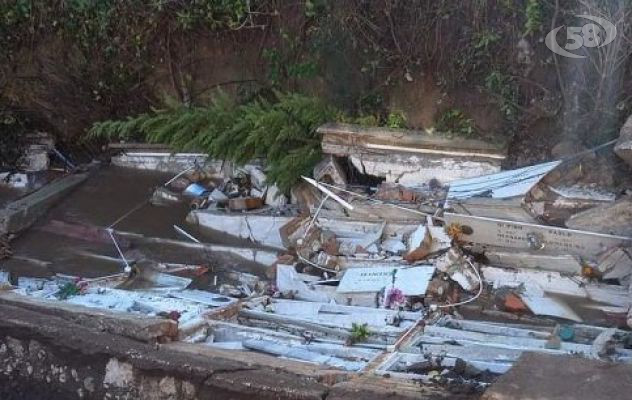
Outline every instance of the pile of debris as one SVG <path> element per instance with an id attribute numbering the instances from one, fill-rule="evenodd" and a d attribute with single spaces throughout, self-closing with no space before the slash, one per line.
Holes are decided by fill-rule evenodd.
<path id="1" fill-rule="evenodd" d="M 182 168 L 183 155 L 133 153 L 122 155 L 119 164 L 164 167 L 172 156 L 181 172 L 153 193 L 152 202 L 158 206 L 184 200 L 191 205 L 187 223 L 253 242 L 251 248 L 238 250 L 244 253 L 263 248 L 278 253 L 275 262 L 265 263 L 260 276 L 242 274 L 216 294 L 217 282 L 192 289 L 191 268 L 162 264 L 94 281 L 64 277 L 34 282 L 17 280 L 18 292 L 90 306 L 179 319 L 182 340 L 226 349 L 253 351 L 325 365 L 348 371 L 359 371 L 481 390 L 511 367 L 523 352 L 579 355 L 587 358 L 632 363 L 632 303 L 632 179 L 627 165 L 622 164 L 607 145 L 560 160 L 507 171 L 499 170 L 505 151 L 479 141 L 451 141 L 413 132 L 364 129 L 347 125 L 322 126 L 324 160 L 286 196 L 266 181 L 263 167 L 252 165 L 239 168 L 193 156 L 193 163 Z M 367 174 L 379 185 L 365 185 Z M 150 284 L 138 284 L 139 277 Z"/>
<path id="2" fill-rule="evenodd" d="M 625 192 L 632 184 L 609 147 L 568 158 L 508 171 L 499 170 L 504 151 L 476 141 L 447 141 L 413 133 L 333 124 L 322 127 L 324 159 L 314 170 L 314 179 L 306 178 L 281 205 L 266 201 L 262 169 L 248 167 L 232 177 L 203 182 L 210 209 L 193 208 L 187 222 L 282 251 L 267 273 L 270 283 L 266 291 L 252 294 L 258 300 L 244 302 L 233 330 L 245 329 L 254 319 L 266 322 L 257 329 L 284 326 L 288 335 L 307 329 L 347 342 L 359 329 L 367 343 L 391 346 L 397 351 L 376 371 L 414 375 L 420 379 L 460 372 L 468 381 L 487 382 L 482 373 L 503 374 L 523 351 L 578 353 L 587 357 L 629 361 L 629 334 L 616 328 L 627 328 L 626 318 L 630 305 L 630 280 L 632 275 L 630 205 Z M 259 213 L 241 212 L 251 207 L 226 207 L 228 199 L 238 199 L 245 205 L 250 197 L 258 198 Z M 354 183 L 353 178 L 365 174 L 385 180 L 375 187 Z M 283 355 L 289 343 L 257 346 L 260 351 Z M 278 305 L 290 302 L 296 311 L 289 315 L 278 315 Z M 184 193 L 200 179 L 175 180 Z M 311 319 L 312 310 L 322 313 L 331 308 L 325 319 Z M 384 330 L 396 332 L 390 340 Z M 385 318 L 387 310 L 396 314 Z"/>
<path id="3" fill-rule="evenodd" d="M 40 188 L 53 179 L 67 171 L 76 169 L 76 167 L 56 146 L 55 140 L 50 134 L 42 132 L 35 132 L 23 136 L 17 145 L 20 156 L 14 164 L 9 166 L 0 165 L 0 188 L 7 188 L 15 190 L 22 194 L 36 190 Z"/>
<path id="4" fill-rule="evenodd" d="M 278 207 L 287 204 L 287 198 L 281 194 L 276 186 L 266 184 L 266 177 L 260 167 L 250 165 L 236 170 L 228 176 L 224 172 L 202 166 L 193 167 L 183 171 L 163 186 L 156 189 L 151 200 L 153 205 L 163 205 L 169 202 L 177 202 L 188 201 L 192 210 L 212 208 L 217 209 L 226 209 L 232 211 L 243 211 L 259 209 L 267 205 Z"/>

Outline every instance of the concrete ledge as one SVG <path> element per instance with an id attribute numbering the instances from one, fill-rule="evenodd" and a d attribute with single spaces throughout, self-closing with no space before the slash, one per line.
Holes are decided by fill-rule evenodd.
<path id="1" fill-rule="evenodd" d="M 0 234 L 4 234 L 8 233 L 13 234 L 18 233 L 30 227 L 39 218 L 68 193 L 86 180 L 89 174 L 78 174 L 67 176 L 59 179 L 28 195 L 8 205 L 2 210 L 0 210 Z"/>
<path id="2" fill-rule="evenodd" d="M 18 307 L 56 317 L 68 322 L 77 324 L 87 328 L 118 335 L 145 342 L 153 342 L 160 341 L 164 338 L 176 338 L 178 333 L 178 323 L 162 318 L 155 318 L 134 315 L 126 313 L 120 313 L 50 300 L 37 299 L 19 295 L 13 293 L 0 291 L 0 304 Z"/>
<path id="3" fill-rule="evenodd" d="M 310 378 L 270 368 L 274 359 L 266 366 L 255 366 L 224 358 L 180 352 L 166 347 L 137 342 L 131 339 L 90 329 L 57 317 L 7 305 L 0 305 L 0 376 L 0 396 L 3 400 L 33 398 L 46 399 L 98 398 L 125 399 L 251 399 L 255 392 L 258 399 L 309 399 L 326 397 L 328 387 Z M 46 392 L 37 389 L 47 387 Z"/>

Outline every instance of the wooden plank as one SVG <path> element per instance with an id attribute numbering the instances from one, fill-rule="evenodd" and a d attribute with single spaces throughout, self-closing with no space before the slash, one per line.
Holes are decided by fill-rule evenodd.
<path id="1" fill-rule="evenodd" d="M 459 240 L 482 245 L 507 247 L 525 250 L 556 251 L 593 259 L 603 252 L 613 247 L 632 245 L 632 238 L 628 237 L 595 233 L 569 229 L 474 216 L 460 214 L 446 213 L 444 217 L 448 226 L 454 224 L 461 227 L 462 232 L 459 236 Z"/>
<path id="2" fill-rule="evenodd" d="M 229 200 L 228 206 L 231 211 L 239 211 L 255 209 L 261 208 L 264 204 L 264 200 L 260 198 L 256 197 L 247 197 L 243 198 L 235 198 Z"/>

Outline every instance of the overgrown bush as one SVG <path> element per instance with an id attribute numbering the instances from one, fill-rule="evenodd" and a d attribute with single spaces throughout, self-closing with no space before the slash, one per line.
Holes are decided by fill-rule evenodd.
<path id="1" fill-rule="evenodd" d="M 525 13 L 526 17 L 525 26 L 525 35 L 533 34 L 540 30 L 542 23 L 542 6 L 540 0 L 527 0 L 526 8 Z"/>
<path id="2" fill-rule="evenodd" d="M 474 121 L 470 118 L 460 109 L 453 108 L 448 110 L 441 114 L 435 126 L 435 128 L 439 133 L 446 134 L 450 136 L 459 136 L 467 138 L 478 137 L 478 133 Z"/>
<path id="3" fill-rule="evenodd" d="M 313 167 L 321 158 L 320 142 L 315 129 L 325 122 L 335 119 L 336 111 L 316 98 L 297 94 L 276 93 L 271 99 L 260 97 L 244 104 L 236 104 L 228 95 L 220 94 L 207 106 L 188 106 L 172 102 L 165 108 L 122 120 L 96 123 L 90 131 L 90 137 L 98 137 L 112 140 L 137 138 L 153 143 L 164 143 L 179 151 L 193 150 L 206 152 L 213 158 L 232 161 L 242 164 L 256 158 L 266 159 L 268 181 L 277 185 L 286 193 L 301 175 L 310 174 Z"/>

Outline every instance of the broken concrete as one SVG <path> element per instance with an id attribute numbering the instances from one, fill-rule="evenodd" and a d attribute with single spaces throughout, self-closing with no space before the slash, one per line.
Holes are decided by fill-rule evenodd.
<path id="1" fill-rule="evenodd" d="M 465 215 L 445 213 L 445 221 L 448 226 L 452 225 L 455 230 L 459 232 L 457 240 L 465 242 L 470 242 L 490 246 L 496 246 L 526 250 L 536 250 L 556 251 L 568 254 L 581 256 L 592 260 L 599 254 L 613 247 L 632 245 L 632 237 L 604 234 L 532 224 Z"/>
<path id="2" fill-rule="evenodd" d="M 279 229 L 294 218 L 291 216 L 267 215 L 253 214 L 231 213 L 215 210 L 194 210 L 187 217 L 187 221 L 192 224 L 239 238 L 249 240 L 254 243 L 278 249 L 285 249 L 279 230 Z"/>
<path id="3" fill-rule="evenodd" d="M 176 348 L 146 344 L 86 327 L 57 317 L 6 305 L 0 305 L 0 312 L 4 317 L 0 322 L 0 397 L 9 400 L 32 398 L 59 400 L 73 398 L 93 398 L 186 400 L 220 398 L 247 399 L 254 395 L 263 399 L 324 399 L 329 387 L 317 381 L 318 369 L 294 363 L 294 373 L 270 368 L 274 363 L 273 358 L 254 360 L 247 362 L 231 360 L 230 353 L 209 349 L 205 351 L 182 351 L 183 344 Z"/>
<path id="4" fill-rule="evenodd" d="M 632 373 L 632 366 L 628 365 L 608 363 L 576 357 L 535 353 L 524 353 L 508 373 L 504 375 L 485 392 L 482 399 L 487 400 L 530 400 L 534 399 L 567 400 L 587 399 L 596 400 L 621 400 L 628 399 L 632 389 L 632 382 L 629 377 Z"/>
<path id="5" fill-rule="evenodd" d="M 626 121 L 620 130 L 620 134 L 616 144 L 614 148 L 615 153 L 622 159 L 630 166 L 632 166 L 632 115 Z"/>
<path id="6" fill-rule="evenodd" d="M 344 187 L 347 183 L 347 178 L 345 173 L 339 163 L 334 157 L 330 155 L 321 160 L 314 168 L 313 175 L 316 181 L 328 183 Z"/>
<path id="7" fill-rule="evenodd" d="M 623 324 L 630 304 L 628 262 L 621 254 L 632 242 L 632 238 L 534 224 L 523 208 L 524 193 L 550 171 L 560 174 L 555 162 L 452 184 L 452 198 L 444 205 L 446 190 L 436 178 L 448 181 L 461 174 L 476 174 L 499 170 L 504 151 L 476 141 L 451 141 L 408 132 L 374 129 L 362 132 L 338 126 L 324 133 L 323 148 L 345 157 L 359 169 L 394 181 L 410 179 L 414 187 L 385 183 L 377 196 L 373 187 L 360 187 L 346 180 L 344 169 L 330 155 L 314 173 L 320 182 L 305 178 L 314 187 L 300 193 L 304 213 L 299 218 L 294 208 L 279 201 L 276 206 L 230 213 L 218 200 L 207 210 L 192 211 L 188 219 L 201 228 L 213 228 L 222 235 L 194 227 L 179 228 L 184 212 L 167 225 L 167 233 L 116 233 L 130 248 L 115 250 L 98 229 L 72 228 L 64 240 L 81 239 L 82 251 L 120 271 L 122 259 L 141 274 L 122 285 L 97 285 L 69 275 L 46 279 L 18 276 L 18 293 L 60 299 L 63 310 L 48 313 L 70 325 L 86 322 L 84 328 L 122 339 L 154 343 L 173 338 L 187 343 L 156 346 L 193 355 L 194 359 L 176 358 L 186 374 L 168 373 L 148 359 L 150 352 L 130 350 L 127 358 L 96 347 L 102 358 L 95 364 L 101 373 L 86 385 L 113 397 L 153 396 L 157 398 L 204 398 L 202 384 L 218 389 L 205 392 L 233 397 L 322 398 L 353 394 L 353 382 L 368 376 L 381 384 L 375 375 L 389 375 L 399 396 L 401 379 L 420 381 L 425 390 L 431 385 L 464 385 L 479 392 L 499 374 L 507 372 L 523 351 L 534 350 L 557 354 L 569 353 L 601 358 L 604 354 L 624 363 L 632 361 L 621 331 L 574 324 L 552 327 L 552 318 L 583 321 L 576 309 L 619 318 Z M 165 187 L 177 194 L 196 183 L 206 199 L 215 188 L 222 204 L 254 198 L 272 203 L 262 167 L 212 171 L 196 169 L 173 178 Z M 78 316 L 66 315 L 75 304 L 124 310 L 126 318 L 148 316 L 160 326 L 173 327 L 178 319 L 178 335 L 157 334 L 135 321 L 116 324 L 107 311 L 79 309 Z M 239 366 L 229 372 L 207 372 L 204 380 L 191 381 L 198 357 L 204 354 L 212 364 L 222 359 L 224 354 Z M 469 318 L 473 308 L 483 315 L 530 325 L 512 326 L 467 319 L 446 321 L 446 313 Z M 231 235 L 271 249 L 209 245 L 202 242 Z M 107 218 L 105 223 L 127 217 L 142 194 Z M 30 304 L 3 303 L 0 295 L 0 309 L 25 308 L 28 313 L 47 313 Z M 174 160 L 153 161 L 139 156 L 137 167 L 164 168 Z M 575 200 L 577 190 L 555 186 L 556 195 Z M 50 327 L 30 327 L 20 332 L 31 339 Z M 55 264 L 34 257 L 39 271 L 55 268 Z M 492 263 L 515 270 L 483 266 L 485 251 Z M 143 381 L 146 364 L 158 380 Z M 0 342 L 4 325 L 13 330 L 14 317 L 0 324 Z M 356 392 L 368 398 L 373 396 L 367 386 Z M 443 214 L 441 207 L 447 205 L 460 212 Z M 60 281 L 75 292 L 61 294 Z M 184 236 L 190 243 L 170 239 L 175 234 Z M 69 229 L 68 224 L 52 224 L 53 228 Z M 282 357 L 313 363 L 295 364 Z M 204 168 L 215 168 L 215 163 L 207 161 Z M 127 229 L 135 230 L 139 217 Z M 218 349 L 239 350 L 217 354 Z M 599 258 L 607 250 L 612 257 Z M 264 358 L 260 352 L 278 356 Z M 84 274 L 82 266 L 73 275 Z"/>
<path id="8" fill-rule="evenodd" d="M 347 124 L 327 124 L 318 128 L 318 132 L 323 136 L 322 143 L 323 153 L 348 157 L 356 169 L 363 173 L 385 178 L 388 182 L 413 183 L 427 182 L 434 179 L 444 182 L 498 172 L 502 161 L 506 156 L 504 150 L 490 144 L 474 140 L 451 140 L 429 135 L 423 132 L 383 128 L 370 128 Z"/>
<path id="9" fill-rule="evenodd" d="M 111 161 L 113 165 L 131 168 L 166 172 L 177 173 L 197 165 L 202 166 L 208 161 L 208 155 L 200 153 L 196 154 L 188 153 L 153 152 L 128 152 L 112 157 Z M 220 170 L 222 165 L 222 162 L 216 162 L 213 166 Z"/>
<path id="10" fill-rule="evenodd" d="M 628 197 L 624 197 L 611 204 L 601 205 L 576 214 L 572 216 L 567 220 L 566 225 L 568 228 L 621 236 L 632 236 L 632 199 Z"/>

